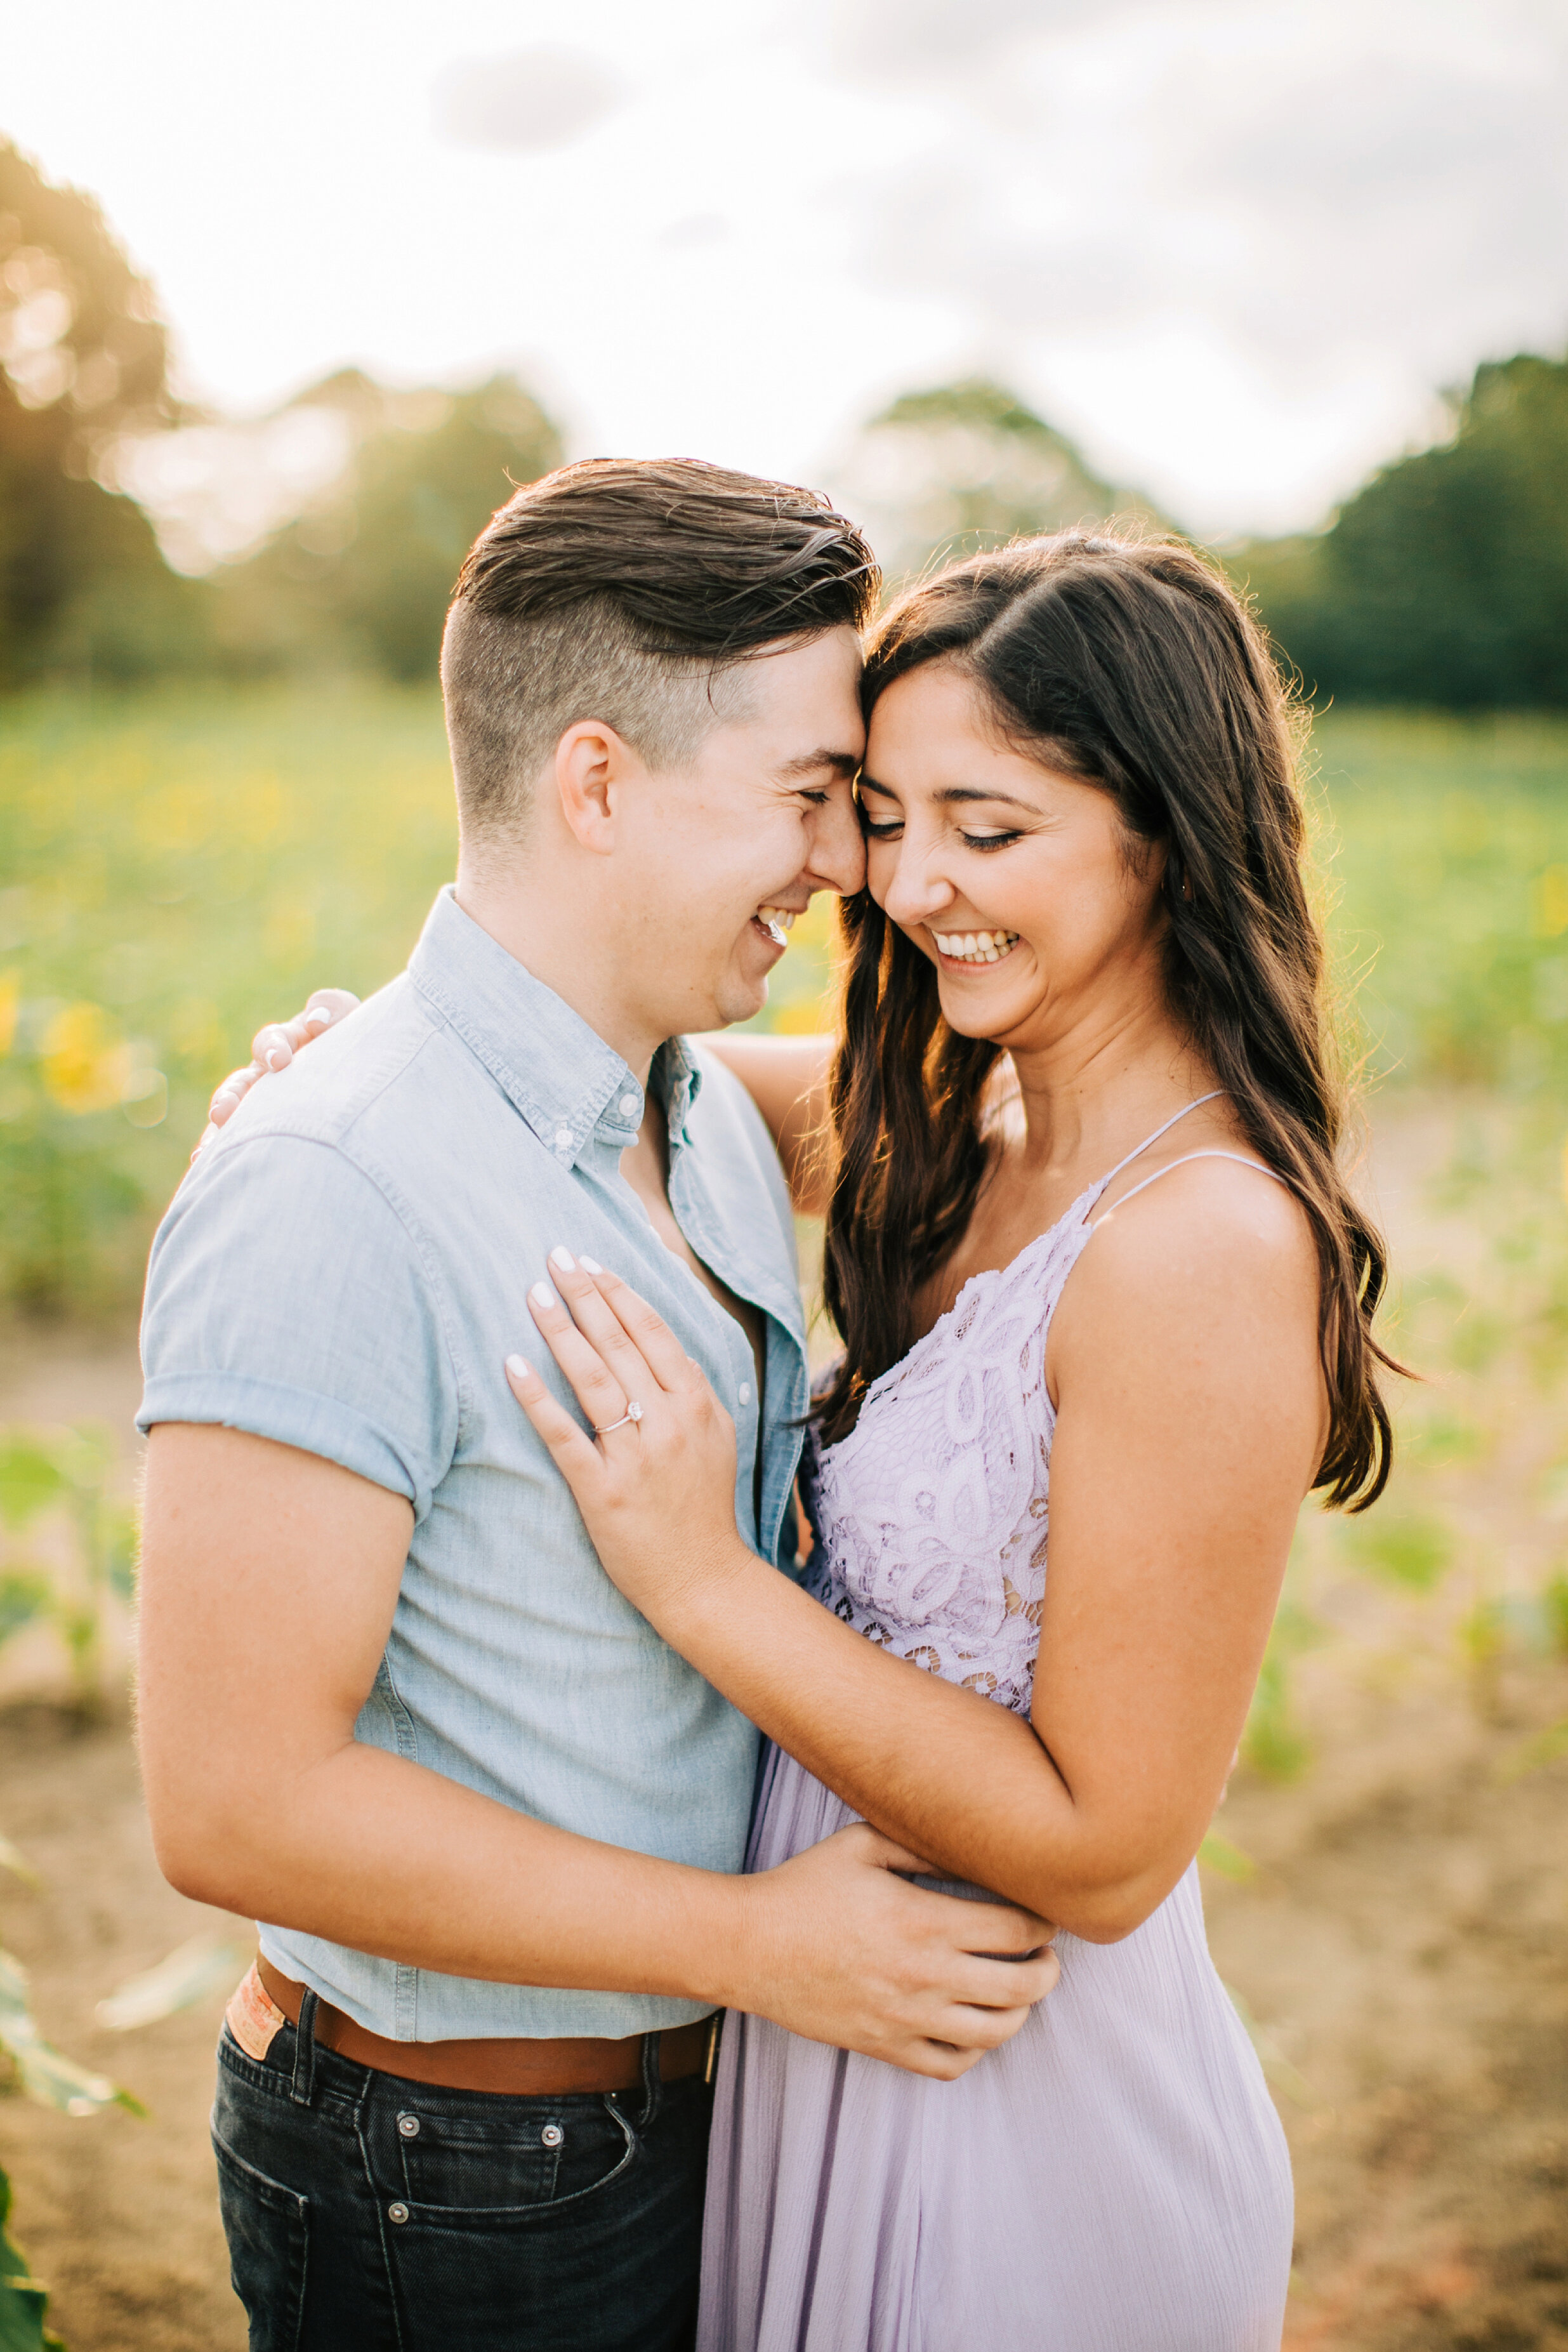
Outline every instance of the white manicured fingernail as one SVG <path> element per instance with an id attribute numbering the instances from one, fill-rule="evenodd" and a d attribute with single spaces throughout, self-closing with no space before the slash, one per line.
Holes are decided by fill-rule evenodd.
<path id="1" fill-rule="evenodd" d="M 290 1056 L 287 1047 L 279 1046 L 269 1050 L 267 1056 L 267 1066 L 269 1071 L 276 1073 L 285 1067 Z"/>
<path id="2" fill-rule="evenodd" d="M 601 1273 L 602 1269 L 599 1263 L 587 1255 L 583 1255 L 579 1262 L 583 1270 L 596 1276 Z"/>
<path id="3" fill-rule="evenodd" d="M 554 1307 L 557 1303 L 554 1295 L 546 1284 L 540 1282 L 533 1286 L 529 1294 L 530 1298 L 534 1304 L 542 1309 L 548 1310 Z"/>
<path id="4" fill-rule="evenodd" d="M 550 1262 L 562 1271 L 569 1272 L 576 1270 L 576 1262 L 564 1245 L 558 1245 L 549 1252 Z"/>
<path id="5" fill-rule="evenodd" d="M 305 1017 L 308 1024 L 319 1028 L 331 1024 L 333 1014 L 328 1007 L 317 1006 L 309 1009 Z"/>
<path id="6" fill-rule="evenodd" d="M 529 1377 L 530 1367 L 519 1354 L 512 1353 L 506 1360 L 506 1368 L 509 1375 L 515 1380 L 521 1381 Z"/>

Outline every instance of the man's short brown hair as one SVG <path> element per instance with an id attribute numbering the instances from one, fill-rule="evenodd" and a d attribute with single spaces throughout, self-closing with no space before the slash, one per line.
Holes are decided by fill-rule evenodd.
<path id="1" fill-rule="evenodd" d="M 707 728 L 743 705 L 743 663 L 762 649 L 869 621 L 881 585 L 877 562 L 862 533 L 818 493 L 690 460 L 592 459 L 564 467 L 521 489 L 497 512 L 467 555 L 447 616 L 441 674 L 460 813 L 469 843 L 516 838 L 528 814 L 532 786 L 563 732 L 580 719 L 598 719 L 615 728 L 656 772 L 691 758 Z"/>

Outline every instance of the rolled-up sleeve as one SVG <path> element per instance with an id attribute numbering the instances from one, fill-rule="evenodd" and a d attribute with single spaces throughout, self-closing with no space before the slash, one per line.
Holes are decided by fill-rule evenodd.
<path id="1" fill-rule="evenodd" d="M 194 1170 L 161 1225 L 152 1253 L 142 1328 L 143 1394 L 137 1426 L 178 1422 L 224 1425 L 277 1441 L 319 1455 L 409 1499 L 421 1521 L 455 1454 L 461 1417 L 460 1386 L 430 1255 L 386 1190 L 332 1143 L 267 1132 L 226 1141 Z"/>

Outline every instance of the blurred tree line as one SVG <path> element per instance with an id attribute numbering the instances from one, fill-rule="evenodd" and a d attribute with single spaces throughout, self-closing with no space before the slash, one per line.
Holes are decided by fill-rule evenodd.
<path id="1" fill-rule="evenodd" d="M 294 404 L 333 407 L 348 424 L 349 457 L 341 473 L 254 556 L 208 575 L 208 637 L 213 655 L 223 667 L 256 672 L 333 664 L 367 667 L 402 683 L 432 677 L 452 588 L 471 541 L 514 489 L 559 465 L 563 454 L 556 429 L 526 390 L 504 374 L 468 393 L 392 394 L 356 371 L 346 371 L 313 389 Z"/>
<path id="2" fill-rule="evenodd" d="M 513 489 L 561 462 L 559 436 L 531 395 L 505 375 L 466 393 L 395 394 L 349 370 L 302 394 L 291 407 L 331 411 L 343 427 L 344 463 L 336 478 L 254 555 L 192 579 L 169 568 L 145 511 L 119 486 L 128 449 L 200 420 L 170 393 L 168 338 L 146 281 L 138 276 L 89 196 L 49 184 L 16 147 L 0 142 L 0 687 L 59 677 L 123 683 L 170 672 L 248 674 L 324 666 L 368 667 L 399 680 L 430 677 L 452 584 L 472 539 Z"/>
<path id="3" fill-rule="evenodd" d="M 48 184 L 16 148 L 0 142 L 0 687 L 51 676 L 128 681 L 169 671 L 256 674 L 326 666 L 363 667 L 401 681 L 430 677 L 451 585 L 471 539 L 510 491 L 561 461 L 558 431 L 526 389 L 505 375 L 467 393 L 395 393 L 350 369 L 298 395 L 288 414 L 332 417 L 341 435 L 341 465 L 261 547 L 193 579 L 169 568 L 146 513 L 124 490 L 124 453 L 199 422 L 169 390 L 167 335 L 152 297 L 89 196 Z M 1282 652 L 1319 698 L 1469 709 L 1568 707 L 1568 362 L 1522 355 L 1483 366 L 1453 407 L 1451 437 L 1382 469 L 1320 532 L 1244 545 L 1225 560 L 1253 594 Z M 904 395 L 863 428 L 831 484 L 838 499 L 865 520 L 892 581 L 1009 536 L 1114 518 L 1161 520 L 1145 500 L 1099 478 L 1071 443 L 1003 386 L 977 379 Z"/>
<path id="4" fill-rule="evenodd" d="M 135 274 L 92 200 L 72 190 L 51 187 L 13 146 L 0 142 L 0 684 L 13 686 L 42 674 L 80 671 L 102 664 L 116 671 L 143 669 L 178 643 L 192 593 L 162 563 L 151 523 L 132 500 L 112 495 L 97 478 L 121 436 L 165 429 L 178 419 L 167 385 L 167 339 L 147 283 Z"/>
<path id="5" fill-rule="evenodd" d="M 1249 546 L 1230 558 L 1232 571 L 1249 583 L 1274 635 L 1320 698 L 1472 709 L 1568 708 L 1568 362 L 1522 355 L 1479 368 L 1469 392 L 1453 399 L 1453 435 L 1444 444 L 1382 468 L 1322 532 Z"/>

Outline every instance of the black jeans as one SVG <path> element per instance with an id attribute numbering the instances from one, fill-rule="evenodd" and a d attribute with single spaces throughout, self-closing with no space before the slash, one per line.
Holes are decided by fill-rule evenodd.
<path id="1" fill-rule="evenodd" d="M 251 2352 L 681 2352 L 693 2342 L 711 2092 L 696 2079 L 660 2084 L 655 2034 L 644 2040 L 642 2085 L 636 2092 L 524 2097 L 437 2089 L 366 2069 L 317 2044 L 312 1997 L 299 2024 L 280 2029 L 261 2063 L 250 2058 L 224 2028 L 212 2128 L 234 2286 L 248 2314 Z"/>

